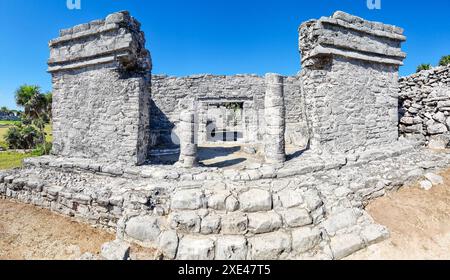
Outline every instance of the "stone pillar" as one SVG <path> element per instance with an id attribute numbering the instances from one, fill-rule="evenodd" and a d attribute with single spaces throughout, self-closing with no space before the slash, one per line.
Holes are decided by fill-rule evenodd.
<path id="1" fill-rule="evenodd" d="M 302 57 L 302 92 L 306 106 L 306 114 L 312 150 L 327 152 L 358 152 L 374 146 L 388 146 L 398 140 L 398 69 L 406 55 L 401 49 L 401 43 L 406 40 L 401 28 L 376 22 L 371 22 L 358 17 L 341 12 L 337 12 L 331 17 L 325 17 L 303 23 L 300 27 L 300 49 Z"/>
<path id="2" fill-rule="evenodd" d="M 181 167 L 188 168 L 193 167 L 197 165 L 197 149 L 198 145 L 197 140 L 198 129 L 197 118 L 195 110 L 185 110 L 180 113 L 179 129 L 180 151 L 180 156 L 177 165 Z"/>
<path id="3" fill-rule="evenodd" d="M 284 94 L 283 77 L 277 74 L 268 73 L 265 78 L 266 83 L 265 104 L 264 119 L 265 117 L 265 124 L 264 145 L 265 159 L 267 163 L 283 163 L 285 160 L 285 117 Z"/>
<path id="4" fill-rule="evenodd" d="M 149 119 L 150 109 L 151 60 L 149 52 L 145 48 L 144 34 L 140 29 L 140 23 L 126 12 L 119 12 L 109 15 L 105 19 L 93 21 L 60 31 L 60 37 L 50 41 L 50 55 L 48 71 L 52 74 L 53 96 L 53 154 L 64 157 L 76 157 L 111 162 L 123 162 L 127 164 L 143 164 L 147 158 L 150 133 Z"/>

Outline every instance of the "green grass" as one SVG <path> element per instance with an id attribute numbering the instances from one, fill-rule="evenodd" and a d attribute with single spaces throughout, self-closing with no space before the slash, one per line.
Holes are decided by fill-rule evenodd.
<path id="1" fill-rule="evenodd" d="M 9 152 L 0 152 L 0 170 L 10 169 L 20 167 L 22 166 L 22 160 L 33 156 L 31 153 L 27 153 Z"/>
<path id="2" fill-rule="evenodd" d="M 10 121 L 0 120 L 0 126 L 11 126 L 16 124 L 20 124 L 22 122 L 18 121 Z"/>

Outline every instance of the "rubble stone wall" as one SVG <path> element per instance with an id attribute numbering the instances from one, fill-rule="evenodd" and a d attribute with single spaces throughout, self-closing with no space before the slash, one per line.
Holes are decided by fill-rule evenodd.
<path id="1" fill-rule="evenodd" d="M 250 137 L 245 138 L 247 142 L 259 143 L 263 139 L 264 127 L 264 105 L 265 83 L 264 78 L 256 75 L 235 75 L 231 76 L 209 75 L 199 75 L 184 77 L 172 77 L 160 75 L 152 75 L 152 96 L 151 129 L 155 145 L 163 145 L 171 142 L 170 134 L 177 124 L 180 111 L 185 100 L 194 98 L 198 100 L 200 111 L 202 107 L 202 102 L 214 101 L 233 102 L 244 102 L 244 110 L 250 110 L 246 117 L 246 121 L 251 129 L 247 131 Z M 302 146 L 306 143 L 308 138 L 306 124 L 303 117 L 304 111 L 299 77 L 284 77 L 285 88 L 287 129 L 286 133 L 287 143 Z M 199 112 L 200 120 L 203 112 Z"/>
<path id="2" fill-rule="evenodd" d="M 439 67 L 417 73 L 400 79 L 399 106 L 400 121 L 399 128 L 399 132 L 402 136 L 419 140 L 428 143 L 431 148 L 444 148 L 449 144 L 450 138 L 450 66 L 444 67 Z"/>
<path id="3" fill-rule="evenodd" d="M 149 53 L 145 48 L 144 34 L 140 30 L 140 24 L 126 12 L 109 15 L 105 20 L 99 20 L 76 26 L 70 29 L 62 30 L 59 38 L 50 41 L 49 71 L 52 75 L 53 91 L 53 154 L 63 156 L 83 157 L 93 159 L 130 162 L 136 164 L 143 163 L 147 157 L 149 137 L 150 75 L 151 65 Z"/>
<path id="4" fill-rule="evenodd" d="M 362 149 L 371 146 L 390 144 L 398 139 L 398 110 L 397 106 L 398 90 L 398 67 L 406 55 L 401 50 L 400 45 L 406 38 L 402 35 L 403 30 L 397 27 L 368 21 L 337 11 L 332 17 L 306 22 L 300 26 L 300 48 L 302 56 L 302 68 L 303 92 L 306 102 L 306 113 L 310 131 L 312 149 L 341 152 L 347 152 Z"/>

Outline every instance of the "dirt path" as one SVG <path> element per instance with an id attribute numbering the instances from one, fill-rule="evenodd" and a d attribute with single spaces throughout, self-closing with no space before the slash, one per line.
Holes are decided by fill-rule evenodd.
<path id="1" fill-rule="evenodd" d="M 99 253 L 99 250 L 102 244 L 115 239 L 114 235 L 91 227 L 53 213 L 47 210 L 24 204 L 13 202 L 8 200 L 0 199 L 0 259 L 75 259 L 85 252 Z"/>
<path id="2" fill-rule="evenodd" d="M 429 191 L 421 189 L 416 185 L 403 188 L 397 192 L 391 193 L 370 203 L 367 210 L 377 223 L 384 225 L 389 228 L 391 235 L 390 239 L 380 243 L 373 245 L 352 255 L 347 259 L 450 259 L 450 170 L 440 173 L 444 178 L 446 184 L 434 187 Z"/>

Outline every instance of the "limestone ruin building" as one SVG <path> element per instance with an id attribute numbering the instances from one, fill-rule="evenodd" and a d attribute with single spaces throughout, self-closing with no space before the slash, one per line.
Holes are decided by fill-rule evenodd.
<path id="1" fill-rule="evenodd" d="M 54 144 L 51 156 L 27 159 L 23 169 L 0 172 L 0 194 L 84 220 L 116 232 L 117 238 L 157 249 L 161 257 L 168 259 L 339 259 L 390 236 L 386 228 L 375 223 L 364 209 L 369 201 L 450 163 L 450 155 L 446 148 L 449 142 L 450 114 L 449 67 L 444 67 L 399 79 L 397 70 L 406 56 L 400 46 L 406 39 L 400 27 L 365 20 L 342 12 L 303 23 L 299 29 L 299 44 L 301 56 L 301 70 L 298 75 L 286 77 L 271 73 L 263 77 L 253 75 L 172 77 L 151 74 L 152 64 L 139 23 L 126 12 L 119 12 L 99 20 L 60 31 L 60 37 L 51 41 L 49 67 L 53 82 L 53 108 Z M 208 165 L 202 155 L 213 147 L 231 143 L 252 155 L 239 164 Z M 424 144 L 442 149 L 431 154 Z"/>

